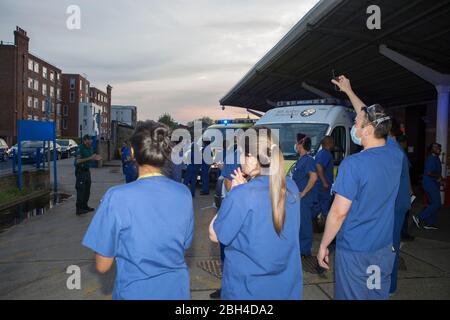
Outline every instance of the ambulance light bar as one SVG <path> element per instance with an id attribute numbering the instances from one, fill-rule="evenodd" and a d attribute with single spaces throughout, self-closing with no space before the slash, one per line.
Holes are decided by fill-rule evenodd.
<path id="1" fill-rule="evenodd" d="M 323 98 L 325 99 L 304 100 L 285 101 L 281 101 L 277 102 L 277 107 L 295 106 L 312 105 L 335 105 L 346 106 L 350 106 L 350 105 L 349 101 L 335 98 Z"/>

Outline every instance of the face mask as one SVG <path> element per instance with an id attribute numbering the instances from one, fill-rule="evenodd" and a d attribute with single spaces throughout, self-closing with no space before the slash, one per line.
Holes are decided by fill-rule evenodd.
<path id="1" fill-rule="evenodd" d="M 294 153 L 297 154 L 298 153 L 297 148 L 297 144 L 294 144 Z"/>
<path id="2" fill-rule="evenodd" d="M 351 138 L 354 144 L 355 143 L 357 145 L 361 146 L 362 144 L 361 138 L 358 137 L 356 133 L 357 130 L 355 126 L 353 126 L 351 130 Z"/>

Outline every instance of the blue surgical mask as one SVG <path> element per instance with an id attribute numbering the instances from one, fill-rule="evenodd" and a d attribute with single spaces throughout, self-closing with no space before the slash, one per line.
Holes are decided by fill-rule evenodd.
<path id="1" fill-rule="evenodd" d="M 356 131 L 357 133 L 357 128 L 354 126 L 353 126 L 350 133 L 351 134 L 351 138 L 354 144 L 355 143 L 357 145 L 361 146 L 362 144 L 361 138 L 357 136 Z"/>

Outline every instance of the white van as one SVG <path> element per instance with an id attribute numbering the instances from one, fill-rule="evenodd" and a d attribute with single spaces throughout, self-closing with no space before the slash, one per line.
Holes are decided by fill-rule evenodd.
<path id="1" fill-rule="evenodd" d="M 334 138 L 335 146 L 334 159 L 337 167 L 345 156 L 357 152 L 361 149 L 351 141 L 350 132 L 353 125 L 356 114 L 354 110 L 349 103 L 341 100 L 330 98 L 325 99 L 294 101 L 286 101 L 277 103 L 277 107 L 268 111 L 256 124 L 267 127 L 271 129 L 279 129 L 279 140 L 286 162 L 286 170 L 288 173 L 298 157 L 294 149 L 297 134 L 302 133 L 308 135 L 312 141 L 312 146 L 311 155 L 314 156 L 320 148 L 321 139 L 328 134 Z"/>

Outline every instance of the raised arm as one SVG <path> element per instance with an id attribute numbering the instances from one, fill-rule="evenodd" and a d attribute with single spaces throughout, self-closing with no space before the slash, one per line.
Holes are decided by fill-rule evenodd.
<path id="1" fill-rule="evenodd" d="M 332 83 L 338 86 L 340 90 L 346 94 L 350 100 L 357 114 L 359 113 L 364 106 L 366 106 L 364 102 L 354 93 L 352 88 L 351 85 L 350 80 L 343 75 L 340 76 L 336 78 L 338 79 L 331 79 Z"/>

